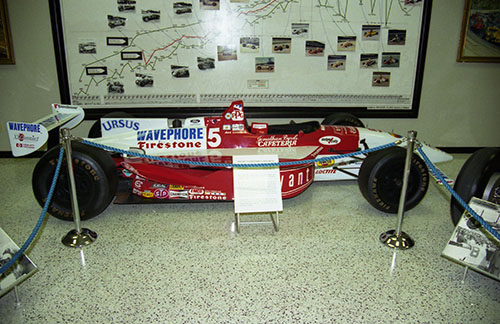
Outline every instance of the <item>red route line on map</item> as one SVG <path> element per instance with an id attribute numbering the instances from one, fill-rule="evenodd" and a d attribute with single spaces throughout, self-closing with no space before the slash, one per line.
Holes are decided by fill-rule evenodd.
<path id="1" fill-rule="evenodd" d="M 173 41 L 169 44 L 165 46 L 154 50 L 147 60 L 146 61 L 144 51 L 142 51 L 145 65 L 149 64 L 150 61 L 156 52 L 164 50 L 176 43 L 181 41 L 181 40 L 185 38 L 189 38 L 191 39 L 196 38 L 201 39 L 207 37 L 205 36 L 194 36 L 182 35 L 181 37 Z"/>
<path id="2" fill-rule="evenodd" d="M 246 12 L 240 12 L 238 15 L 238 16 L 242 14 L 246 15 L 248 14 L 257 12 L 263 10 L 269 6 L 273 3 L 277 1 L 278 0 L 273 0 L 267 4 L 263 7 L 255 10 L 251 10 Z"/>

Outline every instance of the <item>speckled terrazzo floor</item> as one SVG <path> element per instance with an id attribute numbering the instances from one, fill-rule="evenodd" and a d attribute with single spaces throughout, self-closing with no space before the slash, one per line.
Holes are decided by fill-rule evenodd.
<path id="1" fill-rule="evenodd" d="M 448 211 L 449 195 L 441 188 L 432 184 L 424 201 L 405 216 L 403 228 L 416 242 L 414 249 L 396 252 L 377 241 L 380 233 L 396 227 L 396 218 L 376 211 L 364 201 L 355 182 L 337 183 L 315 183 L 302 195 L 285 201 L 279 232 L 273 233 L 271 226 L 245 226 L 239 236 L 231 233 L 233 203 L 174 204 L 137 206 L 112 205 L 100 216 L 82 224 L 98 233 L 99 237 L 94 244 L 82 250 L 64 247 L 60 242 L 61 237 L 73 228 L 72 224 L 51 217 L 46 220 L 39 236 L 27 253 L 40 270 L 18 288 L 22 304 L 16 308 L 14 291 L 0 298 L 0 323 L 305 323 L 500 323 L 500 283 L 472 271 L 462 283 L 463 268 L 441 257 L 441 253 L 453 230 Z M 0 225 L 20 246 L 29 235 L 41 212 L 31 193 L 31 173 L 36 159 L 0 159 L 2 174 Z M 456 175 L 468 155 L 455 155 L 455 161 L 441 165 L 442 170 L 452 178 Z M 82 254 L 87 266 L 82 267 Z"/>

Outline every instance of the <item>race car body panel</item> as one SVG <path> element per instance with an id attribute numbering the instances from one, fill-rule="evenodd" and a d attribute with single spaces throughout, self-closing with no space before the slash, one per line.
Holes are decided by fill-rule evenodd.
<path id="1" fill-rule="evenodd" d="M 183 120 L 126 118 L 101 118 L 102 137 L 85 139 L 108 150 L 121 153 L 113 156 L 114 162 L 129 185 L 128 190 L 133 195 L 150 200 L 232 200 L 233 196 L 232 162 L 235 155 L 276 155 L 280 162 L 293 162 L 294 165 L 279 165 L 283 198 L 288 198 L 300 194 L 314 181 L 324 181 L 356 179 L 363 160 L 366 156 L 362 154 L 352 155 L 357 152 L 396 142 L 401 146 L 405 145 L 402 137 L 394 134 L 360 127 L 323 125 L 316 121 L 275 125 L 264 123 L 253 123 L 249 125 L 245 117 L 242 101 L 234 101 L 221 116 L 190 118 Z M 49 127 L 62 126 L 73 127 L 83 119 L 83 109 L 60 105 L 56 114 L 44 119 L 40 123 L 21 125 L 9 124 L 9 133 L 15 131 L 19 141 L 19 130 L 39 129 L 30 125 L 48 124 L 47 120 L 57 121 Z M 433 163 L 450 160 L 452 156 L 422 143 L 424 151 Z M 63 113 L 68 114 L 63 121 L 59 120 Z M 344 154 L 352 154 L 347 157 L 338 158 Z M 131 152 L 140 154 L 133 158 Z"/>
<path id="2" fill-rule="evenodd" d="M 214 165 L 202 165 L 198 163 L 225 163 L 231 165 L 233 155 L 261 155 L 274 154 L 278 156 L 280 162 L 289 161 L 310 161 L 296 166 L 280 166 L 283 197 L 291 197 L 300 193 L 313 181 L 326 181 L 356 179 L 364 156 L 334 158 L 342 154 L 360 151 L 399 141 L 398 145 L 405 145 L 401 136 L 376 130 L 347 126 L 321 125 L 316 121 L 296 124 L 270 125 L 266 123 L 253 123 L 248 126 L 243 107 L 243 102 L 235 101 L 221 116 L 190 118 L 180 121 L 173 127 L 168 119 L 102 119 L 102 129 L 103 137 L 91 141 L 124 150 L 167 159 L 161 161 L 151 158 L 125 158 L 117 162 L 133 180 L 133 192 L 140 197 L 155 199 L 190 199 L 229 200 L 233 198 L 232 171 L 230 167 Z M 448 154 L 424 145 L 424 150 L 434 161 L 440 162 L 452 159 Z M 187 161 L 192 164 L 176 163 L 169 159 Z M 316 158 L 326 158 L 320 162 L 310 162 Z"/>

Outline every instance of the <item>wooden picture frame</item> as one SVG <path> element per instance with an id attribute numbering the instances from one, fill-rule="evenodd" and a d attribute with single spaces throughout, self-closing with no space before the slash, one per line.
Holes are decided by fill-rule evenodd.
<path id="1" fill-rule="evenodd" d="M 0 64 L 15 64 L 15 60 L 14 56 L 12 40 L 9 20 L 8 17 L 8 13 L 6 0 L 0 0 Z"/>
<path id="2" fill-rule="evenodd" d="M 496 63 L 500 63 L 500 26 L 494 25 L 489 17 L 500 14 L 500 2 L 495 0 L 484 0 L 480 1 L 476 0 L 465 0 L 464 10 L 459 47 L 458 49 L 457 62 L 471 62 Z"/>

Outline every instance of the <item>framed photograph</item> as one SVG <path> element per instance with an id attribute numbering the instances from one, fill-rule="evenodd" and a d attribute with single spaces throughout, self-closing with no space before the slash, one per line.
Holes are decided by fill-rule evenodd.
<path id="1" fill-rule="evenodd" d="M 466 0 L 465 3 L 459 47 L 458 51 L 457 62 L 491 62 L 496 63 L 500 62 L 500 22 L 497 17 L 500 15 L 500 2 L 496 0 Z"/>
<path id="2" fill-rule="evenodd" d="M 10 27 L 8 16 L 8 13 L 6 0 L 0 0 L 0 64 L 14 64 L 15 62 Z"/>

